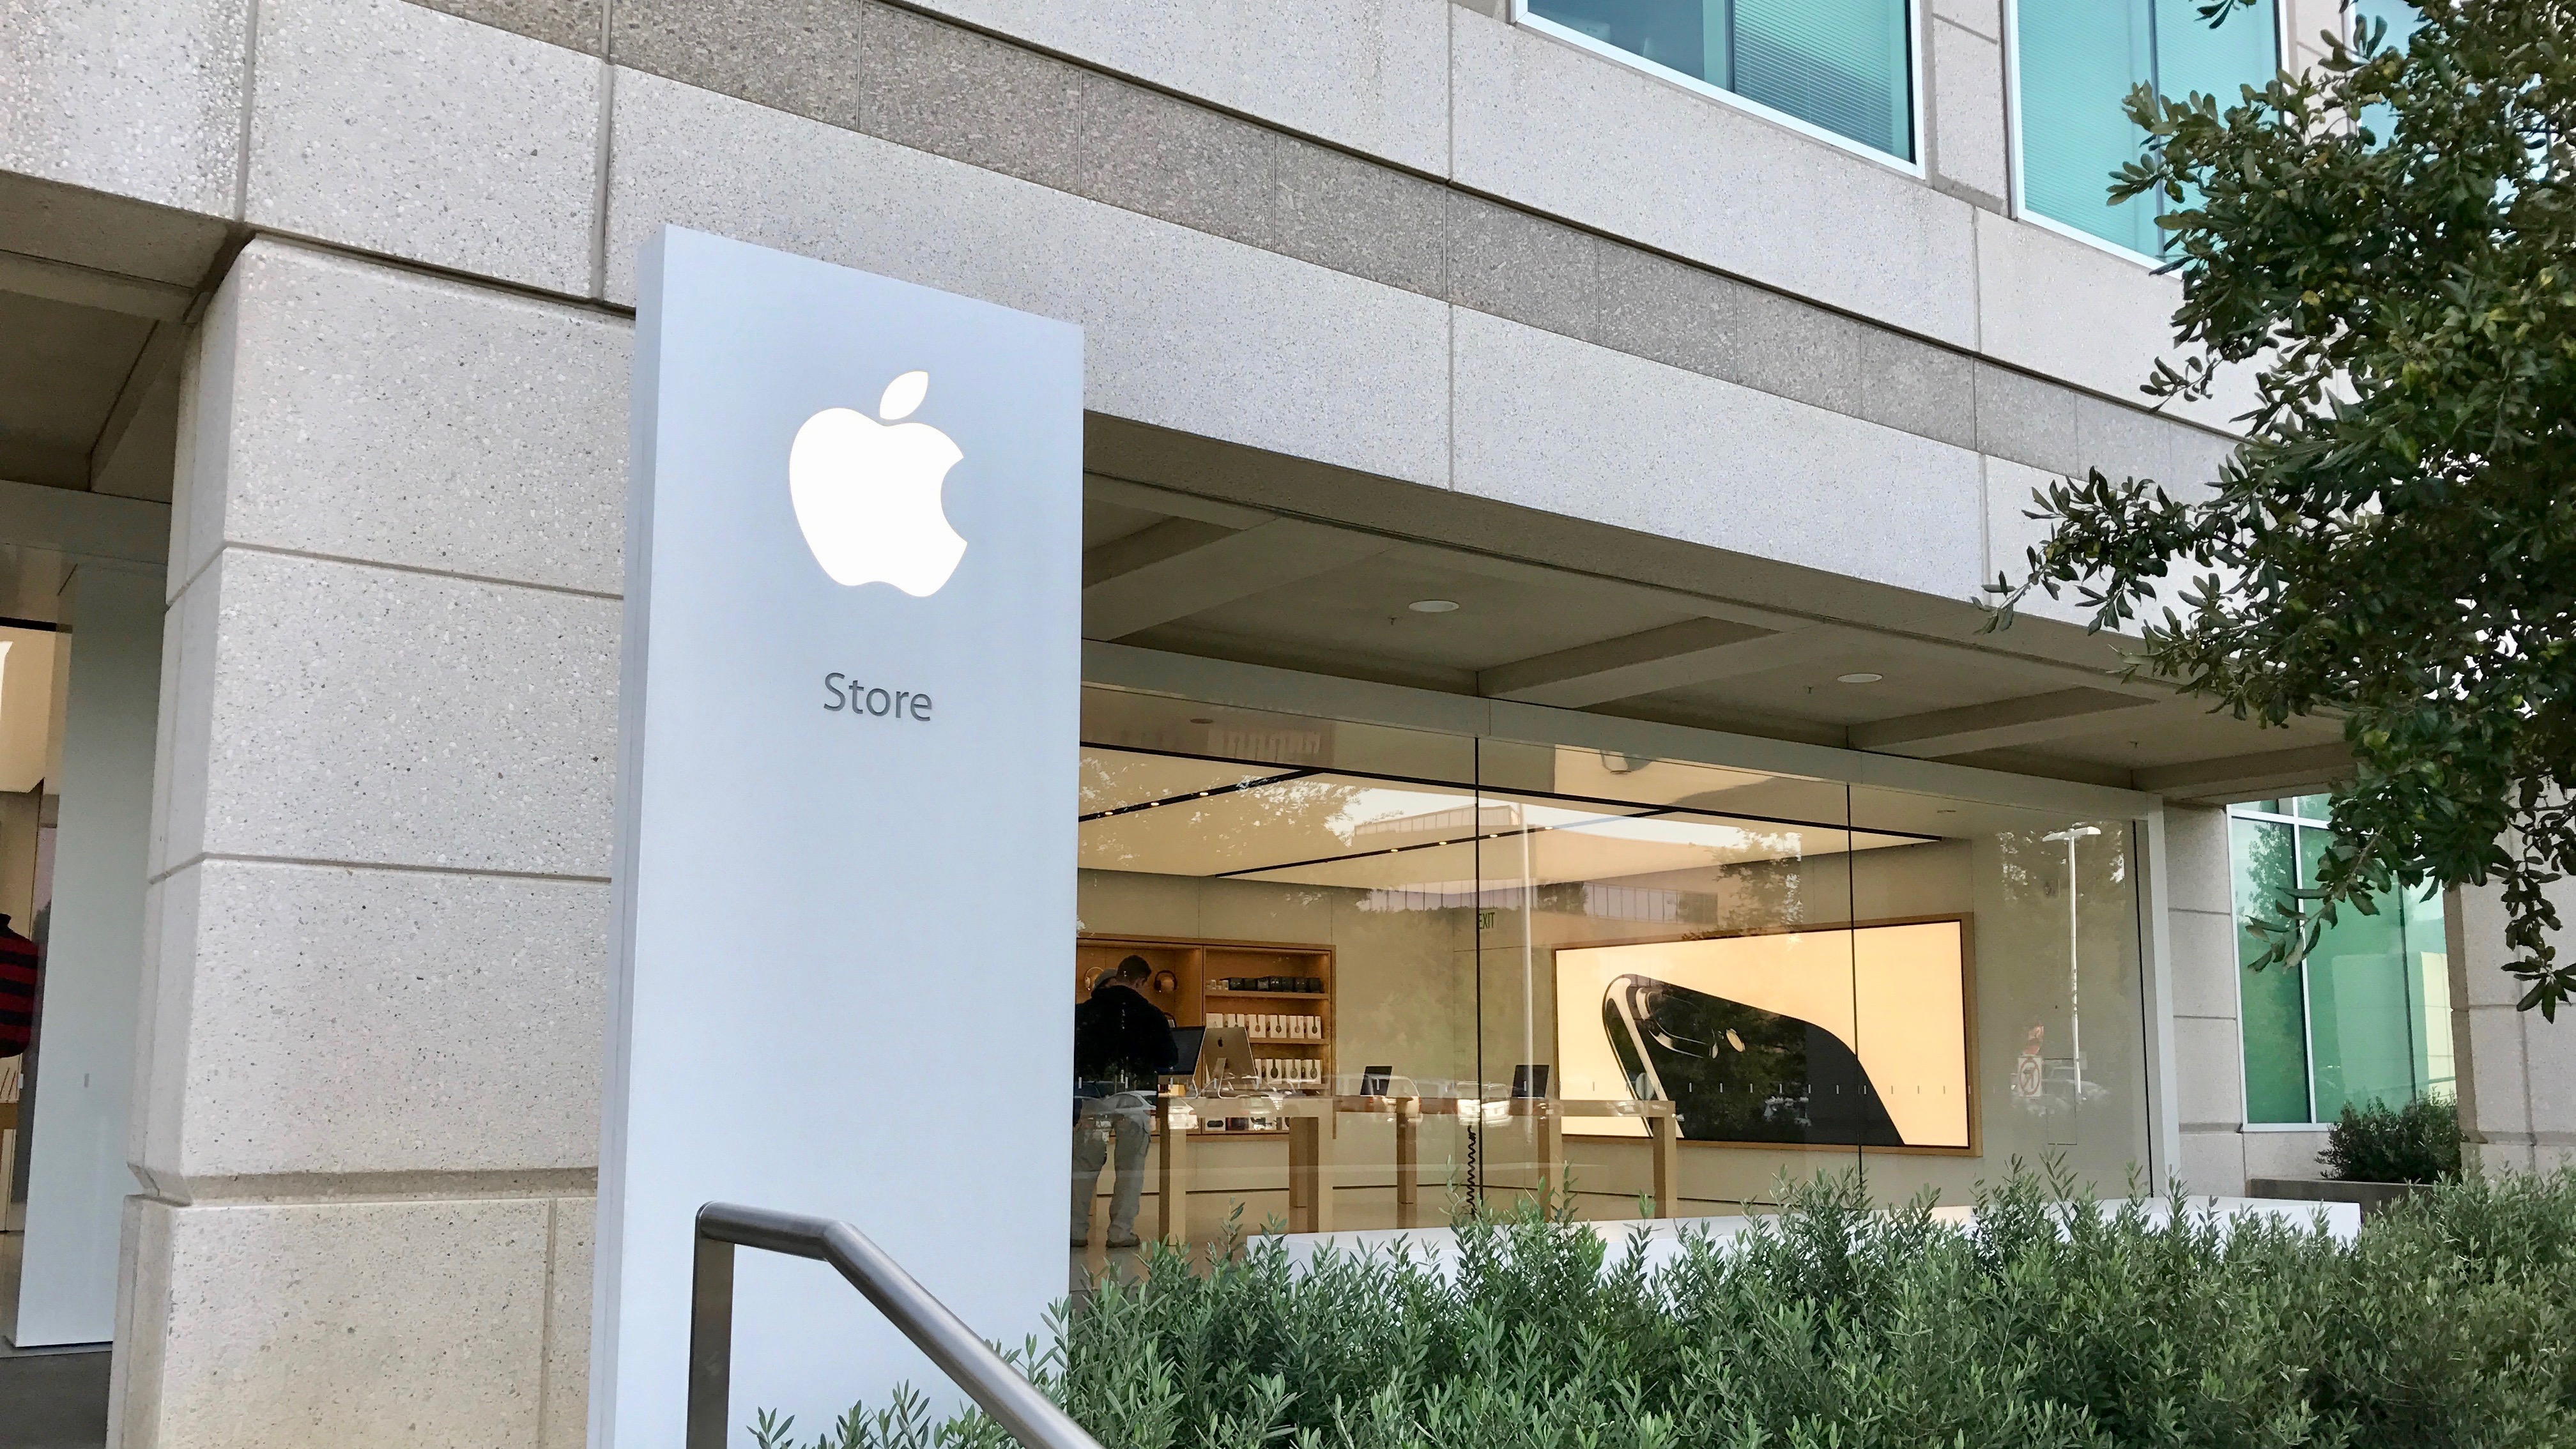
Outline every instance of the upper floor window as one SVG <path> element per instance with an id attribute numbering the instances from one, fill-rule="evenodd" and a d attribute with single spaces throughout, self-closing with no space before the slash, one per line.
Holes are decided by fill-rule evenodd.
<path id="1" fill-rule="evenodd" d="M 2142 83 L 2177 99 L 2197 91 L 2233 105 L 2243 84 L 2261 87 L 2273 78 L 2279 67 L 2277 0 L 2254 0 L 2214 27 L 2198 15 L 2204 0 L 2017 0 L 2013 15 L 2017 87 L 2020 206 L 2025 211 L 2150 257 L 2163 251 L 2154 196 L 2139 196 L 2113 206 L 2107 199 L 2113 173 L 2140 154 L 2144 136 L 2122 109 L 2127 94 Z"/>
<path id="2" fill-rule="evenodd" d="M 1829 134 L 1910 162 L 1915 155 L 1908 0 L 1516 0 L 1519 17 L 1597 47 L 1622 52 L 1689 81 L 1730 93 Z"/>
<path id="3" fill-rule="evenodd" d="M 2264 943 L 2241 927 L 2249 916 L 2280 920 L 2294 890 L 2313 886 L 2329 835 L 2325 796 L 2312 796 L 2232 806 L 2229 811 L 2236 914 L 2240 924 L 2240 1020 L 2248 1123 L 2333 1122 L 2346 1104 L 2400 1106 L 2420 1096 L 2450 1096 L 2455 1086 L 2442 900 L 2430 890 L 2413 899 L 2375 898 L 2375 915 L 2345 906 L 2300 966 L 2241 969 L 2261 955 Z"/>

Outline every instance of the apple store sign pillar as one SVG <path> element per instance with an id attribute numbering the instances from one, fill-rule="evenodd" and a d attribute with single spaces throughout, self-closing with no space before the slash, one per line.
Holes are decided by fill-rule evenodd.
<path id="1" fill-rule="evenodd" d="M 670 228 L 646 246 L 639 299 L 623 656 L 614 963 L 598 1228 L 591 1441 L 595 1449 L 663 1449 L 683 1439 L 694 1212 L 717 1199 L 852 1221 L 987 1338 L 1018 1344 L 1066 1288 L 1061 1226 L 1070 1073 L 1080 550 L 1081 334 L 1074 326 L 705 234 Z M 945 1380 L 823 1263 L 745 1252 L 737 1268 L 732 1425 L 773 1407 L 813 1426 L 905 1379 L 946 1394 Z"/>

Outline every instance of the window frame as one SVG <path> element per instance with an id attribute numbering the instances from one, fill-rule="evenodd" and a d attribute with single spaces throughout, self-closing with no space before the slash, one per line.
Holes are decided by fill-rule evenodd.
<path id="1" fill-rule="evenodd" d="M 1508 18 L 1511 24 L 1609 60 L 1699 96 L 1714 99 L 1734 109 L 1923 181 L 1929 174 L 1923 157 L 1927 131 L 1924 66 L 1930 7 L 1926 0 L 1906 0 L 1907 69 L 1910 137 L 1914 157 L 1901 157 L 1595 38 L 1530 11 L 1531 0 L 1510 0 Z"/>
<path id="2" fill-rule="evenodd" d="M 2298 964 L 2304 1060 L 2302 1076 L 2308 1108 L 2308 1121 L 2255 1123 L 2250 1117 L 2250 1069 L 2244 1035 L 2244 968 L 2240 955 L 2231 975 L 2235 996 L 2239 1071 L 2239 1132 L 2321 1132 L 2331 1130 L 2336 1122 L 2316 1120 L 2317 1086 L 2314 1029 L 2315 1018 L 2307 962 Z M 2287 812 L 2256 810 L 2248 803 L 2233 803 L 2223 807 L 2230 834 L 2229 846 L 2232 857 L 2236 821 L 2282 826 L 2291 829 L 2293 863 L 2302 860 L 2300 830 L 2331 832 L 2331 821 Z M 2242 904 L 2234 900 L 2231 880 L 2231 938 L 2241 953 L 2244 933 Z"/>
<path id="3" fill-rule="evenodd" d="M 2230 973 L 2236 1000 L 2237 1041 L 2239 1062 L 2239 1131 L 2324 1131 L 2334 1124 L 2316 1121 L 2316 1076 L 2313 1032 L 2314 1012 L 2309 993 L 2309 974 L 2304 960 L 2297 965 L 2300 994 L 2302 1041 L 2302 1084 L 2308 1111 L 2306 1121 L 2255 1123 L 2251 1118 L 2251 1090 L 2249 1057 L 2244 1034 L 2244 978 L 2246 969 L 2242 961 L 2245 913 L 2242 903 L 2234 900 L 2231 880 L 2230 939 L 2239 954 Z M 2237 821 L 2284 826 L 2290 829 L 2293 870 L 2300 859 L 2298 827 L 2325 827 L 2326 822 L 2310 820 L 2292 814 L 2254 810 L 2245 805 L 2231 804 L 2224 810 L 2231 836 L 2229 843 L 2231 858 L 2234 850 L 2233 832 Z"/>
<path id="4" fill-rule="evenodd" d="M 2007 146 L 2008 209 L 2011 217 L 2155 272 L 2170 264 L 2173 258 L 2143 253 L 2034 210 L 2025 197 L 2024 127 L 2020 77 L 2021 71 L 2019 13 L 2022 0 L 2003 0 L 2003 60 Z M 2291 51 L 2289 26 L 2294 0 L 2276 0 L 2273 31 L 2276 72 L 2285 66 Z"/>

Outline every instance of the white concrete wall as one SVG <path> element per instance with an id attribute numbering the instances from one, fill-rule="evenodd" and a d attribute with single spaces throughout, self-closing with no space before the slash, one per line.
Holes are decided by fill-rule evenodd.
<path id="1" fill-rule="evenodd" d="M 107 1341 L 115 1321 L 120 1203 L 135 1187 L 122 1150 L 130 1099 L 136 1015 L 145 939 L 144 887 L 156 699 L 160 674 L 160 579 L 158 571 L 94 562 L 76 570 L 64 592 L 64 620 L 72 627 L 62 757 L 61 802 L 41 1012 L 42 1043 L 27 1140 L 29 1193 L 16 1317 L 9 1336 L 20 1347 Z"/>

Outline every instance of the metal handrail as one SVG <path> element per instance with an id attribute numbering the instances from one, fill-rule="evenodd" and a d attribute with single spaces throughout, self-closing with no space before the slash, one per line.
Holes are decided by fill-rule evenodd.
<path id="1" fill-rule="evenodd" d="M 723 1203 L 708 1203 L 697 1213 L 685 1449 L 725 1449 L 728 1428 L 735 1245 L 823 1261 L 831 1264 L 948 1377 L 1027 1449 L 1101 1449 L 1097 1442 L 876 1245 L 846 1222 Z"/>

